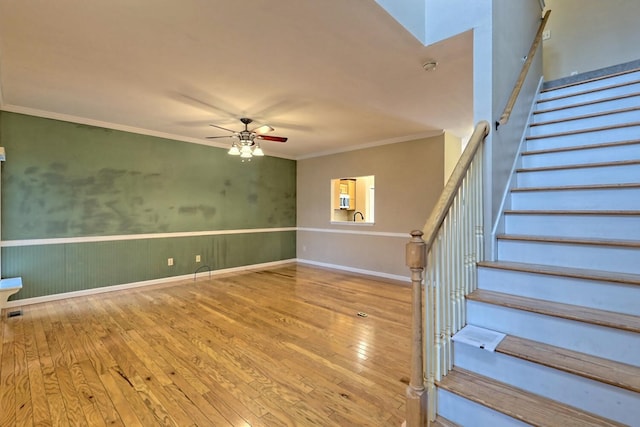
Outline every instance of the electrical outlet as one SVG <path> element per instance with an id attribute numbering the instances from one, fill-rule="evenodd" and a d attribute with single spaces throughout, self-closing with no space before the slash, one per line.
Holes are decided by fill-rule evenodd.
<path id="1" fill-rule="evenodd" d="M 169 266 L 173 266 L 174 264 L 174 259 L 172 258 L 168 258 L 167 265 Z"/>
<path id="2" fill-rule="evenodd" d="M 542 40 L 547 40 L 551 38 L 551 31 L 549 30 L 544 30 L 542 34 Z"/>
<path id="3" fill-rule="evenodd" d="M 201 262 L 201 257 L 200 255 L 196 255 L 195 258 L 195 262 L 197 263 Z"/>

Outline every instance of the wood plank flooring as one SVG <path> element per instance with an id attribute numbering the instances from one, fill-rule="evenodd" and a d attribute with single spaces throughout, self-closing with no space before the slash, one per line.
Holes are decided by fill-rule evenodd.
<path id="1" fill-rule="evenodd" d="M 241 273 L 63 300 L 22 307 L 23 316 L 7 318 L 4 312 L 0 327 L 0 426 L 8 426 L 322 426 L 399 426 L 405 418 L 405 381 L 409 374 L 410 316 L 410 288 L 404 284 L 312 267 L 293 264 L 268 270 Z"/>

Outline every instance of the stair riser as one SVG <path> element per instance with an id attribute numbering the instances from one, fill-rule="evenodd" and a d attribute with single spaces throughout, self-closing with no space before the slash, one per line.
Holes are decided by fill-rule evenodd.
<path id="1" fill-rule="evenodd" d="M 640 397 L 635 393 L 602 383 L 574 375 L 496 352 L 490 352 L 462 344 L 455 343 L 454 354 L 454 365 L 461 368 L 489 377 L 521 389 L 550 398 L 568 405 L 629 425 L 640 419 Z"/>
<path id="2" fill-rule="evenodd" d="M 640 126 L 627 126 L 618 128 L 571 134 L 559 136 L 553 136 L 535 139 L 527 139 L 527 151 L 554 149 L 555 148 L 563 148 L 580 146 L 590 144 L 598 144 L 633 140 L 637 139 L 640 134 Z"/>
<path id="3" fill-rule="evenodd" d="M 640 248 L 628 248 L 594 245 L 586 245 L 506 240 L 498 240 L 498 260 L 507 261 L 562 266 L 574 268 L 596 269 L 600 270 L 625 273 L 640 274 Z"/>
<path id="4" fill-rule="evenodd" d="M 536 109 L 546 109 L 563 107 L 576 104 L 600 100 L 612 97 L 623 96 L 626 94 L 631 93 L 640 92 L 640 83 L 634 83 L 618 87 L 591 92 L 555 99 L 546 100 L 552 97 L 548 97 L 543 100 L 539 100 L 536 105 Z"/>
<path id="5" fill-rule="evenodd" d="M 629 111 L 581 119 L 571 120 L 534 126 L 530 126 L 529 135 L 532 136 L 546 135 L 560 132 L 564 132 L 584 129 L 612 125 L 617 125 L 635 122 L 640 122 L 640 110 Z"/>
<path id="6" fill-rule="evenodd" d="M 515 271 L 480 267 L 478 271 L 478 287 L 481 289 L 567 304 L 583 306 L 603 310 L 640 316 L 640 305 L 636 303 L 640 300 L 640 286 L 629 285 L 592 280 Z"/>
<path id="7" fill-rule="evenodd" d="M 617 210 L 640 210 L 640 188 L 620 188 L 618 189 L 563 190 L 552 191 L 554 190 L 528 191 L 519 192 L 517 191 L 511 193 L 511 205 L 513 210 L 606 210 L 614 208 Z"/>
<path id="8" fill-rule="evenodd" d="M 640 80 L 640 71 L 636 71 L 607 78 L 592 81 L 570 86 L 554 89 L 546 90 L 541 93 L 539 99 L 544 100 L 555 97 L 569 95 L 588 90 L 594 90 L 616 84 L 626 83 Z"/>
<path id="9" fill-rule="evenodd" d="M 599 113 L 624 108 L 632 107 L 640 105 L 640 94 L 633 96 L 628 96 L 590 104 L 571 104 L 571 106 L 561 109 L 538 113 L 534 112 L 532 123 L 539 123 L 548 121 L 566 119 L 588 114 Z M 544 111 L 540 107 L 535 111 Z"/>
<path id="10" fill-rule="evenodd" d="M 640 159 L 640 143 L 615 146 L 565 151 L 526 155 L 522 155 L 522 167 L 527 168 L 557 166 L 576 164 L 583 164 L 601 162 L 609 162 L 636 159 Z"/>
<path id="11" fill-rule="evenodd" d="M 466 399 L 462 397 L 439 388 L 437 391 L 437 413 L 441 416 L 461 426 L 480 426 L 503 427 L 530 427 L 530 424 L 526 424 L 513 418 Z"/>
<path id="12" fill-rule="evenodd" d="M 639 366 L 638 354 L 640 354 L 640 334 L 581 322 L 575 321 L 474 301 L 467 301 L 467 316 L 469 324 L 544 343 L 632 365 Z"/>
<path id="13" fill-rule="evenodd" d="M 519 188 L 526 188 L 556 186 L 588 185 L 609 184 L 638 183 L 640 179 L 640 164 L 632 164 L 628 165 L 621 165 L 583 168 L 573 168 L 554 170 L 534 171 L 518 172 L 516 176 L 517 178 L 517 184 Z"/>
<path id="14" fill-rule="evenodd" d="M 640 215 L 632 216 L 598 215 L 580 215 L 562 214 L 555 215 L 533 214 L 505 214 L 505 233 L 520 235 L 568 237 L 601 239 L 615 239 L 640 240 Z"/>

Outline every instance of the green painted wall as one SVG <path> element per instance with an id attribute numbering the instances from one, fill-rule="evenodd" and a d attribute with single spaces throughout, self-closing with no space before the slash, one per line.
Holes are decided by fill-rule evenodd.
<path id="1" fill-rule="evenodd" d="M 224 149 L 90 126 L 0 111 L 0 144 L 5 147 L 8 161 L 2 167 L 2 241 L 15 240 L 263 228 L 296 226 L 296 161 L 266 156 L 246 164 L 229 157 Z M 198 266 L 193 262 L 197 253 L 203 257 L 201 265 L 209 265 L 214 269 L 295 258 L 295 232 L 273 232 L 234 235 L 130 240 L 124 241 L 16 247 L 3 247 L 2 252 L 2 273 L 3 277 L 22 276 L 25 287 L 16 297 L 23 298 L 192 273 Z M 175 257 L 176 265 L 172 268 L 166 266 L 168 257 Z"/>

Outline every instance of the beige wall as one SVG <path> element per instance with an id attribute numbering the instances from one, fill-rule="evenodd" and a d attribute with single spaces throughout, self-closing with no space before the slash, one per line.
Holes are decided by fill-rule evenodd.
<path id="1" fill-rule="evenodd" d="M 552 11 L 547 27 L 552 37 L 544 42 L 544 75 L 546 81 L 568 76 L 575 71 L 580 73 L 635 60 L 640 59 L 640 0 L 546 0 L 547 9 Z"/>
<path id="2" fill-rule="evenodd" d="M 404 265 L 404 248 L 411 230 L 422 228 L 444 185 L 444 134 L 436 137 L 308 159 L 299 160 L 297 166 L 297 222 L 298 226 L 297 255 L 301 260 L 392 276 L 408 277 L 408 271 Z M 339 225 L 330 223 L 331 203 L 331 178 L 375 175 L 375 225 Z"/>
<path id="3" fill-rule="evenodd" d="M 444 182 L 447 182 L 460 157 L 462 153 L 462 139 L 454 135 L 449 132 L 445 132 L 444 137 Z"/>

